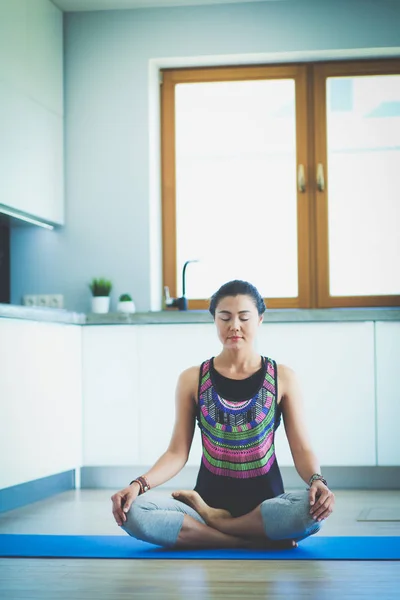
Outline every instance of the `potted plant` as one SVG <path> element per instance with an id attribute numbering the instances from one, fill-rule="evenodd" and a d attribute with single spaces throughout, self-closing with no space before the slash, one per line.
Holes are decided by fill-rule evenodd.
<path id="1" fill-rule="evenodd" d="M 119 312 L 128 313 L 134 313 L 135 311 L 135 305 L 133 301 L 131 296 L 128 294 L 121 294 L 119 298 L 119 303 L 118 301 L 117 309 Z"/>
<path id="2" fill-rule="evenodd" d="M 106 313 L 109 311 L 110 303 L 110 294 L 112 287 L 111 281 L 101 278 L 97 279 L 93 278 L 91 284 L 90 282 L 89 287 L 92 293 L 92 313 Z"/>

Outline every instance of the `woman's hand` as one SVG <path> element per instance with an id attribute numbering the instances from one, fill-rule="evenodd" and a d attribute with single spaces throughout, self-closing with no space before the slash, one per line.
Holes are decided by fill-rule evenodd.
<path id="1" fill-rule="evenodd" d="M 113 504 L 112 511 L 116 522 L 120 527 L 126 520 L 126 514 L 129 510 L 132 504 L 139 494 L 140 488 L 138 483 L 135 482 L 126 488 L 114 494 L 111 498 Z"/>
<path id="2" fill-rule="evenodd" d="M 316 521 L 320 521 L 327 518 L 332 512 L 334 507 L 335 499 L 333 492 L 320 480 L 314 480 L 311 486 L 309 493 L 310 504 L 311 508 L 310 513 Z"/>

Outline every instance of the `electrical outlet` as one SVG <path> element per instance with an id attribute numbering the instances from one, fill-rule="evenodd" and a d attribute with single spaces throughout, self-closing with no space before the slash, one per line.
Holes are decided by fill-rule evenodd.
<path id="1" fill-rule="evenodd" d="M 45 307 L 49 306 L 49 296 L 47 295 L 38 295 L 37 298 L 37 306 L 41 307 Z"/>
<path id="2" fill-rule="evenodd" d="M 37 301 L 37 297 L 34 295 L 24 295 L 23 298 L 23 305 L 26 306 L 36 306 Z"/>
<path id="3" fill-rule="evenodd" d="M 52 294 L 48 296 L 48 306 L 54 308 L 63 308 L 64 300 L 64 298 L 62 294 Z"/>

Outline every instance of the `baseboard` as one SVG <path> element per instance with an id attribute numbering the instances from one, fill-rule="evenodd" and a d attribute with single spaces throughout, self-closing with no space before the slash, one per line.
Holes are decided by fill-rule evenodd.
<path id="1" fill-rule="evenodd" d="M 362 467 L 340 467 L 322 467 L 323 473 L 331 489 L 400 489 L 400 466 L 392 467 L 376 467 L 372 466 Z M 87 489 L 105 488 L 118 490 L 128 485 L 131 480 L 149 470 L 150 465 L 143 465 L 130 467 L 124 466 L 86 466 L 81 468 L 81 489 Z M 166 489 L 175 488 L 192 488 L 195 484 L 199 467 L 187 466 L 177 475 L 161 487 Z M 285 489 L 299 489 L 305 485 L 297 473 L 294 467 L 280 467 L 284 483 Z"/>
<path id="2" fill-rule="evenodd" d="M 75 489 L 75 470 L 69 471 L 42 478 L 0 490 L 0 513 L 12 510 L 43 500 L 47 498 L 66 491 Z"/>
<path id="3" fill-rule="evenodd" d="M 326 467 L 321 470 L 328 481 L 330 489 L 394 490 L 400 489 L 400 466 L 394 467 Z M 0 490 L 0 513 L 16 509 L 67 491 L 75 489 L 75 469 L 58 474 L 25 483 Z M 118 490 L 128 485 L 133 478 L 148 471 L 149 465 L 139 466 L 86 466 L 80 468 L 80 489 L 109 489 Z M 194 488 L 198 471 L 197 467 L 187 466 L 180 473 L 160 487 L 165 489 Z M 285 489 L 301 489 L 305 485 L 293 467 L 281 467 L 281 471 L 284 482 Z"/>

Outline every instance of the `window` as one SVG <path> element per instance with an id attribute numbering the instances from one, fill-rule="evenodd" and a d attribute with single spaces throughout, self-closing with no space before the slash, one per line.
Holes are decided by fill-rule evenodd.
<path id="1" fill-rule="evenodd" d="M 186 290 L 190 308 L 206 308 L 211 294 L 224 282 L 236 278 L 247 279 L 257 286 L 270 308 L 400 305 L 400 197 L 396 179 L 400 170 L 400 65 L 398 61 L 164 70 L 162 90 L 162 187 L 163 209 L 163 280 L 174 296 L 182 294 L 180 276 L 186 260 L 198 260 L 187 269 Z"/>

